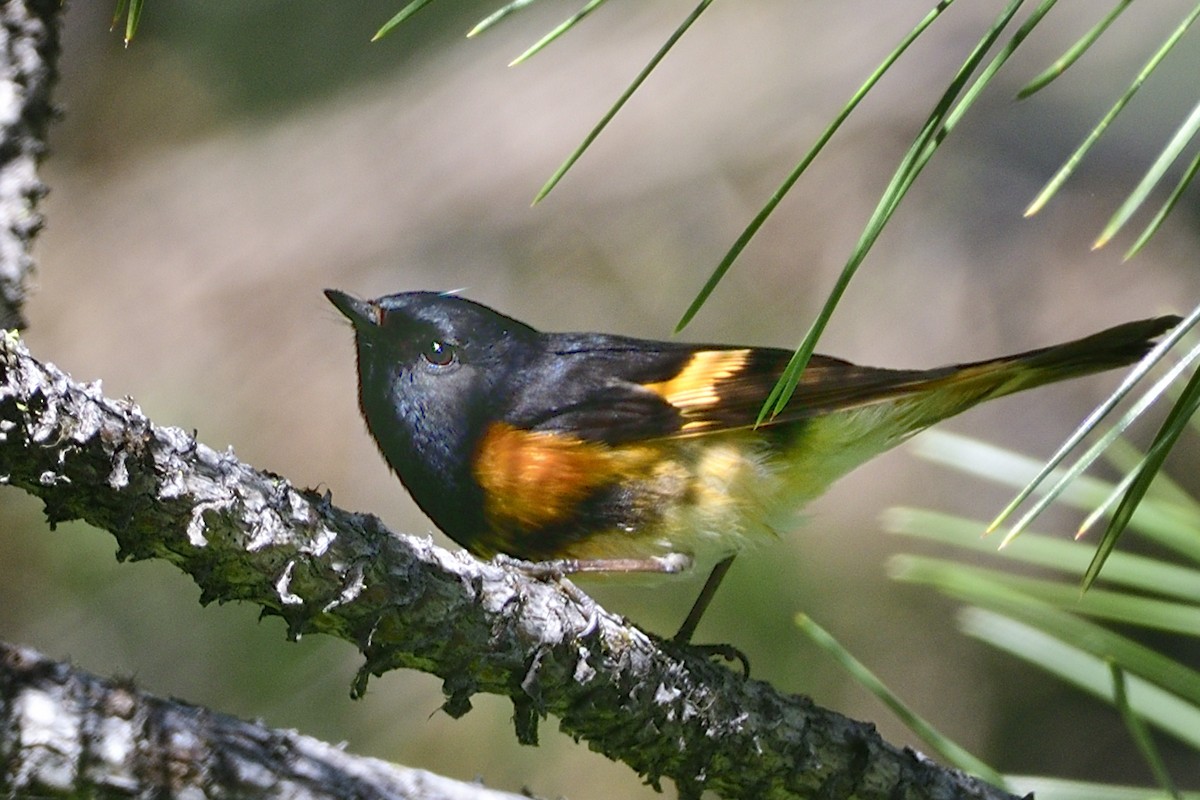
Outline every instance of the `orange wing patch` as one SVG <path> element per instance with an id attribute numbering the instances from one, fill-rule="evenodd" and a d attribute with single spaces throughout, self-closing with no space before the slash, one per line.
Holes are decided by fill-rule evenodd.
<path id="1" fill-rule="evenodd" d="M 570 518 L 578 503 L 598 488 L 619 479 L 619 460 L 611 449 L 601 444 L 586 442 L 570 435 L 544 431 L 525 431 L 503 423 L 491 425 L 481 442 L 475 458 L 475 476 L 485 494 L 485 515 L 506 527 L 513 526 L 532 531 Z"/>
<path id="2" fill-rule="evenodd" d="M 646 384 L 645 388 L 657 394 L 680 411 L 685 417 L 700 413 L 720 402 L 719 386 L 724 381 L 736 375 L 746 367 L 751 353 L 750 349 L 731 350 L 704 350 L 696 352 L 676 376 L 664 381 Z M 693 420 L 682 425 L 682 431 L 695 431 L 715 424 L 710 420 Z"/>

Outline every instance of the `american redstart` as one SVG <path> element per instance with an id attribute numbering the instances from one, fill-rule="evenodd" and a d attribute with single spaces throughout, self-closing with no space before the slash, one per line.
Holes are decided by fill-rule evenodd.
<path id="1" fill-rule="evenodd" d="M 761 408 L 792 356 L 791 350 L 654 341 L 597 333 L 544 333 L 483 305 L 451 294 L 408 292 L 362 301 L 335 289 L 324 294 L 352 322 L 356 334 L 360 409 L 382 454 L 423 511 L 450 537 L 480 557 L 504 554 L 528 561 L 552 561 L 561 572 L 679 572 L 698 562 L 718 565 L 676 639 L 686 641 L 738 549 L 791 528 L 801 507 L 853 468 L 933 424 L 984 401 L 1056 381 L 1128 365 L 1142 357 L 1158 336 L 1180 321 L 1174 315 L 1128 323 L 1073 342 L 981 362 L 922 370 L 893 370 L 858 366 L 836 358 L 814 354 L 783 412 L 756 425 Z"/>

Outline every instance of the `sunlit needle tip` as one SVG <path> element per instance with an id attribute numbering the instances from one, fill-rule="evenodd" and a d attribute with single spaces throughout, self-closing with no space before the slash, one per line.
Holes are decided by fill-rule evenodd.
<path id="1" fill-rule="evenodd" d="M 1013 541 L 1020 532 L 1020 528 L 1013 528 L 1003 539 L 998 546 L 998 550 L 1003 550 Z"/>

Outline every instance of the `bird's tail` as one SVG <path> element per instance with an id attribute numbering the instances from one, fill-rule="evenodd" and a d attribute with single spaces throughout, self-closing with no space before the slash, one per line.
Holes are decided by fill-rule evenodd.
<path id="1" fill-rule="evenodd" d="M 793 496 L 809 498 L 819 495 L 836 478 L 923 429 L 985 401 L 1046 384 L 1129 365 L 1139 360 L 1153 347 L 1155 339 L 1181 321 L 1178 317 L 1169 316 L 1127 323 L 1077 340 L 995 359 L 924 370 L 881 370 L 834 361 L 821 363 L 817 370 L 843 373 L 836 379 L 827 373 L 823 380 L 800 386 L 808 395 L 795 405 L 805 413 L 791 443 L 786 479 Z"/>
<path id="2" fill-rule="evenodd" d="M 1074 341 L 1042 348 L 1010 356 L 954 367 L 947 378 L 955 382 L 971 382 L 976 375 L 995 386 L 986 396 L 997 397 L 1046 384 L 1122 367 L 1140 360 L 1153 346 L 1156 339 L 1181 321 L 1179 316 L 1164 316 L 1122 324 Z"/>

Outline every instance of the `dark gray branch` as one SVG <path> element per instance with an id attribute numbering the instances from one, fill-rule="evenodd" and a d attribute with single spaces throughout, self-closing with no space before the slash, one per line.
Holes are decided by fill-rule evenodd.
<path id="1" fill-rule="evenodd" d="M 29 0 L 0 3 L 0 224 L 0 329 L 24 328 L 25 322 L 21 309 L 24 300 L 26 279 L 34 265 L 29 246 L 43 222 L 35 204 L 46 191 L 37 174 L 37 164 L 44 151 L 46 131 L 53 115 L 49 93 L 56 77 L 60 0 Z"/>
<path id="2" fill-rule="evenodd" d="M 358 757 L 294 731 L 275 730 L 177 701 L 150 696 L 127 685 L 103 680 L 29 650 L 0 643 L 0 753 L 4 754 L 0 788 L 5 796 L 128 798 L 134 796 L 180 796 L 282 798 L 289 800 L 340 800 L 351 797 L 366 800 L 520 800 L 519 796 L 445 778 L 422 770 L 398 767 L 373 758 Z"/>
<path id="3" fill-rule="evenodd" d="M 450 715 L 464 714 L 475 692 L 503 694 L 514 702 L 518 738 L 534 743 L 539 718 L 553 713 L 568 734 L 587 739 L 591 747 L 632 766 L 653 783 L 669 776 L 688 797 L 708 788 L 726 797 L 995 798 L 1011 796 L 882 741 L 873 728 L 710 663 L 697 653 L 661 642 L 599 608 L 568 583 L 533 580 L 519 571 L 434 547 L 429 540 L 390 533 L 375 517 L 342 511 L 314 492 L 297 490 L 279 476 L 254 470 L 227 452 L 217 453 L 180 429 L 155 426 L 132 401 L 105 399 L 97 384 L 79 385 L 53 366 L 36 362 L 14 334 L 0 345 L 0 476 L 43 499 L 50 523 L 79 517 L 115 535 L 122 558 L 165 558 L 196 579 L 204 600 L 247 600 L 285 618 L 293 635 L 324 632 L 354 643 L 367 658 L 354 691 L 361 694 L 368 675 L 404 666 L 441 676 Z"/>

